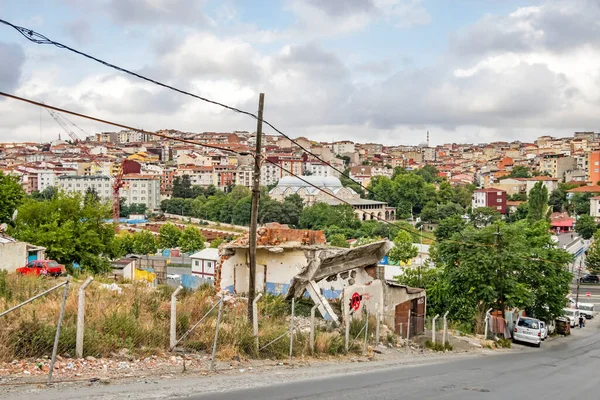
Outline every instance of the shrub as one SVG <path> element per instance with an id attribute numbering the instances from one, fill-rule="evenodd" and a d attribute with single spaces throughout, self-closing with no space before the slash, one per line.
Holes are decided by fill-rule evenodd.
<path id="1" fill-rule="evenodd" d="M 434 343 L 430 340 L 429 339 L 425 341 L 424 346 L 426 348 L 430 349 L 434 351 L 447 351 L 445 350 L 452 351 L 454 347 L 447 342 L 443 344 L 438 342 Z"/>

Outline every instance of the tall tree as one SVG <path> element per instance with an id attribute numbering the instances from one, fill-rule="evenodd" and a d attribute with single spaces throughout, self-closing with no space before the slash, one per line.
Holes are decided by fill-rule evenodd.
<path id="1" fill-rule="evenodd" d="M 181 249 L 184 253 L 191 253 L 196 252 L 203 249 L 204 245 L 205 239 L 201 232 L 199 228 L 189 225 L 183 231 L 179 240 L 179 245 Z"/>
<path id="2" fill-rule="evenodd" d="M 460 232 L 465 228 L 467 224 L 465 220 L 461 216 L 457 215 L 453 215 L 440 221 L 439 224 L 434 233 L 437 240 L 441 240 L 448 239 L 456 233 Z"/>
<path id="3" fill-rule="evenodd" d="M 25 198 L 25 193 L 20 184 L 18 177 L 11 175 L 6 175 L 0 170 L 0 223 L 8 222 L 11 220 L 15 210 L 22 204 Z"/>
<path id="4" fill-rule="evenodd" d="M 413 245 L 413 239 L 411 234 L 403 230 L 399 231 L 393 241 L 394 247 L 390 251 L 388 256 L 390 260 L 396 263 L 402 262 L 406 263 L 418 255 L 418 251 L 417 247 Z"/>
<path id="5" fill-rule="evenodd" d="M 17 239 L 38 245 L 46 247 L 46 253 L 48 257 L 64 264 L 78 263 L 91 272 L 101 272 L 107 269 L 108 265 L 104 257 L 110 254 L 111 243 L 115 234 L 113 225 L 105 222 L 111 215 L 111 209 L 109 205 L 100 203 L 93 204 L 85 203 L 81 195 L 76 194 L 58 193 L 54 198 L 44 201 L 27 200 L 23 205 L 19 207 L 14 229 L 11 231 Z"/>
<path id="6" fill-rule="evenodd" d="M 135 233 L 133 239 L 133 249 L 134 253 L 148 256 L 155 253 L 158 249 L 157 245 L 157 241 L 154 234 L 147 230 L 143 230 Z"/>
<path id="7" fill-rule="evenodd" d="M 594 240 L 589 248 L 586 253 L 585 261 L 587 269 L 593 274 L 597 275 L 600 274 L 600 231 L 596 231 L 594 235 Z"/>
<path id="8" fill-rule="evenodd" d="M 159 231 L 159 244 L 164 248 L 172 248 L 177 247 L 181 234 L 181 230 L 174 225 L 175 224 L 168 223 L 161 225 Z"/>
<path id="9" fill-rule="evenodd" d="M 189 175 L 183 175 L 182 177 L 176 176 L 173 182 L 172 197 L 177 198 L 190 198 L 194 195 L 191 186 L 191 181 Z"/>
<path id="10" fill-rule="evenodd" d="M 587 240 L 593 237 L 598 228 L 594 218 L 589 215 L 585 214 L 584 215 L 580 215 L 577 219 L 575 226 L 575 230 L 582 238 Z"/>
<path id="11" fill-rule="evenodd" d="M 540 181 L 538 181 L 531 190 L 529 194 L 528 207 L 528 214 L 527 218 L 530 223 L 532 223 L 546 219 L 547 215 L 548 207 L 548 190 L 546 186 Z"/>

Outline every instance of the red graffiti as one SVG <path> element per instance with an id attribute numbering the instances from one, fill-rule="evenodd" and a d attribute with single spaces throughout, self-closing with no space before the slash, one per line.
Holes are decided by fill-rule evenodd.
<path id="1" fill-rule="evenodd" d="M 355 292 L 352 296 L 350 300 L 350 308 L 355 311 L 356 311 L 360 308 L 360 304 L 362 299 L 362 297 L 359 293 Z"/>

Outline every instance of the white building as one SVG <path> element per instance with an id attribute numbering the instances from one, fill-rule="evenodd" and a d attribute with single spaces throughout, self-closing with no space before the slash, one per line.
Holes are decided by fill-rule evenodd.
<path id="1" fill-rule="evenodd" d="M 214 280 L 215 274 L 215 270 L 217 263 L 219 259 L 219 250 L 215 248 L 206 248 L 190 256 L 192 260 L 192 275 L 201 277 L 205 279 Z"/>
<path id="2" fill-rule="evenodd" d="M 69 175 L 74 176 L 78 172 L 74 169 L 60 168 L 55 169 L 48 169 L 38 170 L 37 174 L 38 176 L 38 191 L 42 191 L 48 187 L 57 185 L 57 177 L 64 175 Z"/>
<path id="3" fill-rule="evenodd" d="M 74 193 L 78 193 L 83 196 L 89 188 L 94 189 L 102 201 L 112 201 L 112 186 L 110 177 L 105 175 L 86 175 L 82 176 L 78 175 L 63 175 L 57 178 L 57 186 L 64 191 Z"/>
<path id="4" fill-rule="evenodd" d="M 334 154 L 354 153 L 355 151 L 355 146 L 354 142 L 348 141 L 342 141 L 338 142 L 334 142 L 332 145 L 332 150 Z"/>
<path id="5" fill-rule="evenodd" d="M 595 217 L 593 218 L 599 219 L 600 217 L 600 196 L 595 196 L 590 198 L 590 216 Z"/>

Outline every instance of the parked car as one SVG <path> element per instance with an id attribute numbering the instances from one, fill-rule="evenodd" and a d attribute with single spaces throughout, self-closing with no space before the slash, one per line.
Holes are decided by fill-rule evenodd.
<path id="1" fill-rule="evenodd" d="M 600 279 L 597 275 L 587 274 L 580 278 L 580 283 L 600 283 Z"/>
<path id="2" fill-rule="evenodd" d="M 548 336 L 548 330 L 547 326 L 545 322 L 540 320 L 541 339 L 542 341 L 546 339 Z"/>
<path id="3" fill-rule="evenodd" d="M 537 319 L 526 317 L 519 317 L 515 325 L 513 335 L 513 342 L 524 342 L 533 344 L 537 347 L 541 347 L 542 338 L 541 321 Z"/>
<path id="4" fill-rule="evenodd" d="M 569 320 L 570 327 L 573 328 L 578 325 L 580 313 L 579 310 L 572 308 L 565 308 L 564 310 L 563 308 L 563 313 L 564 317 L 568 318 Z"/>
<path id="5" fill-rule="evenodd" d="M 580 314 L 584 315 L 586 319 L 591 319 L 593 318 L 595 313 L 594 304 L 590 303 L 578 303 L 577 308 L 580 312 Z"/>
<path id="6" fill-rule="evenodd" d="M 60 276 L 66 272 L 65 266 L 60 264 L 53 260 L 37 260 L 29 262 L 23 267 L 17 269 L 15 273 L 22 275 L 33 275 L 37 276 L 42 275 L 55 276 Z"/>

